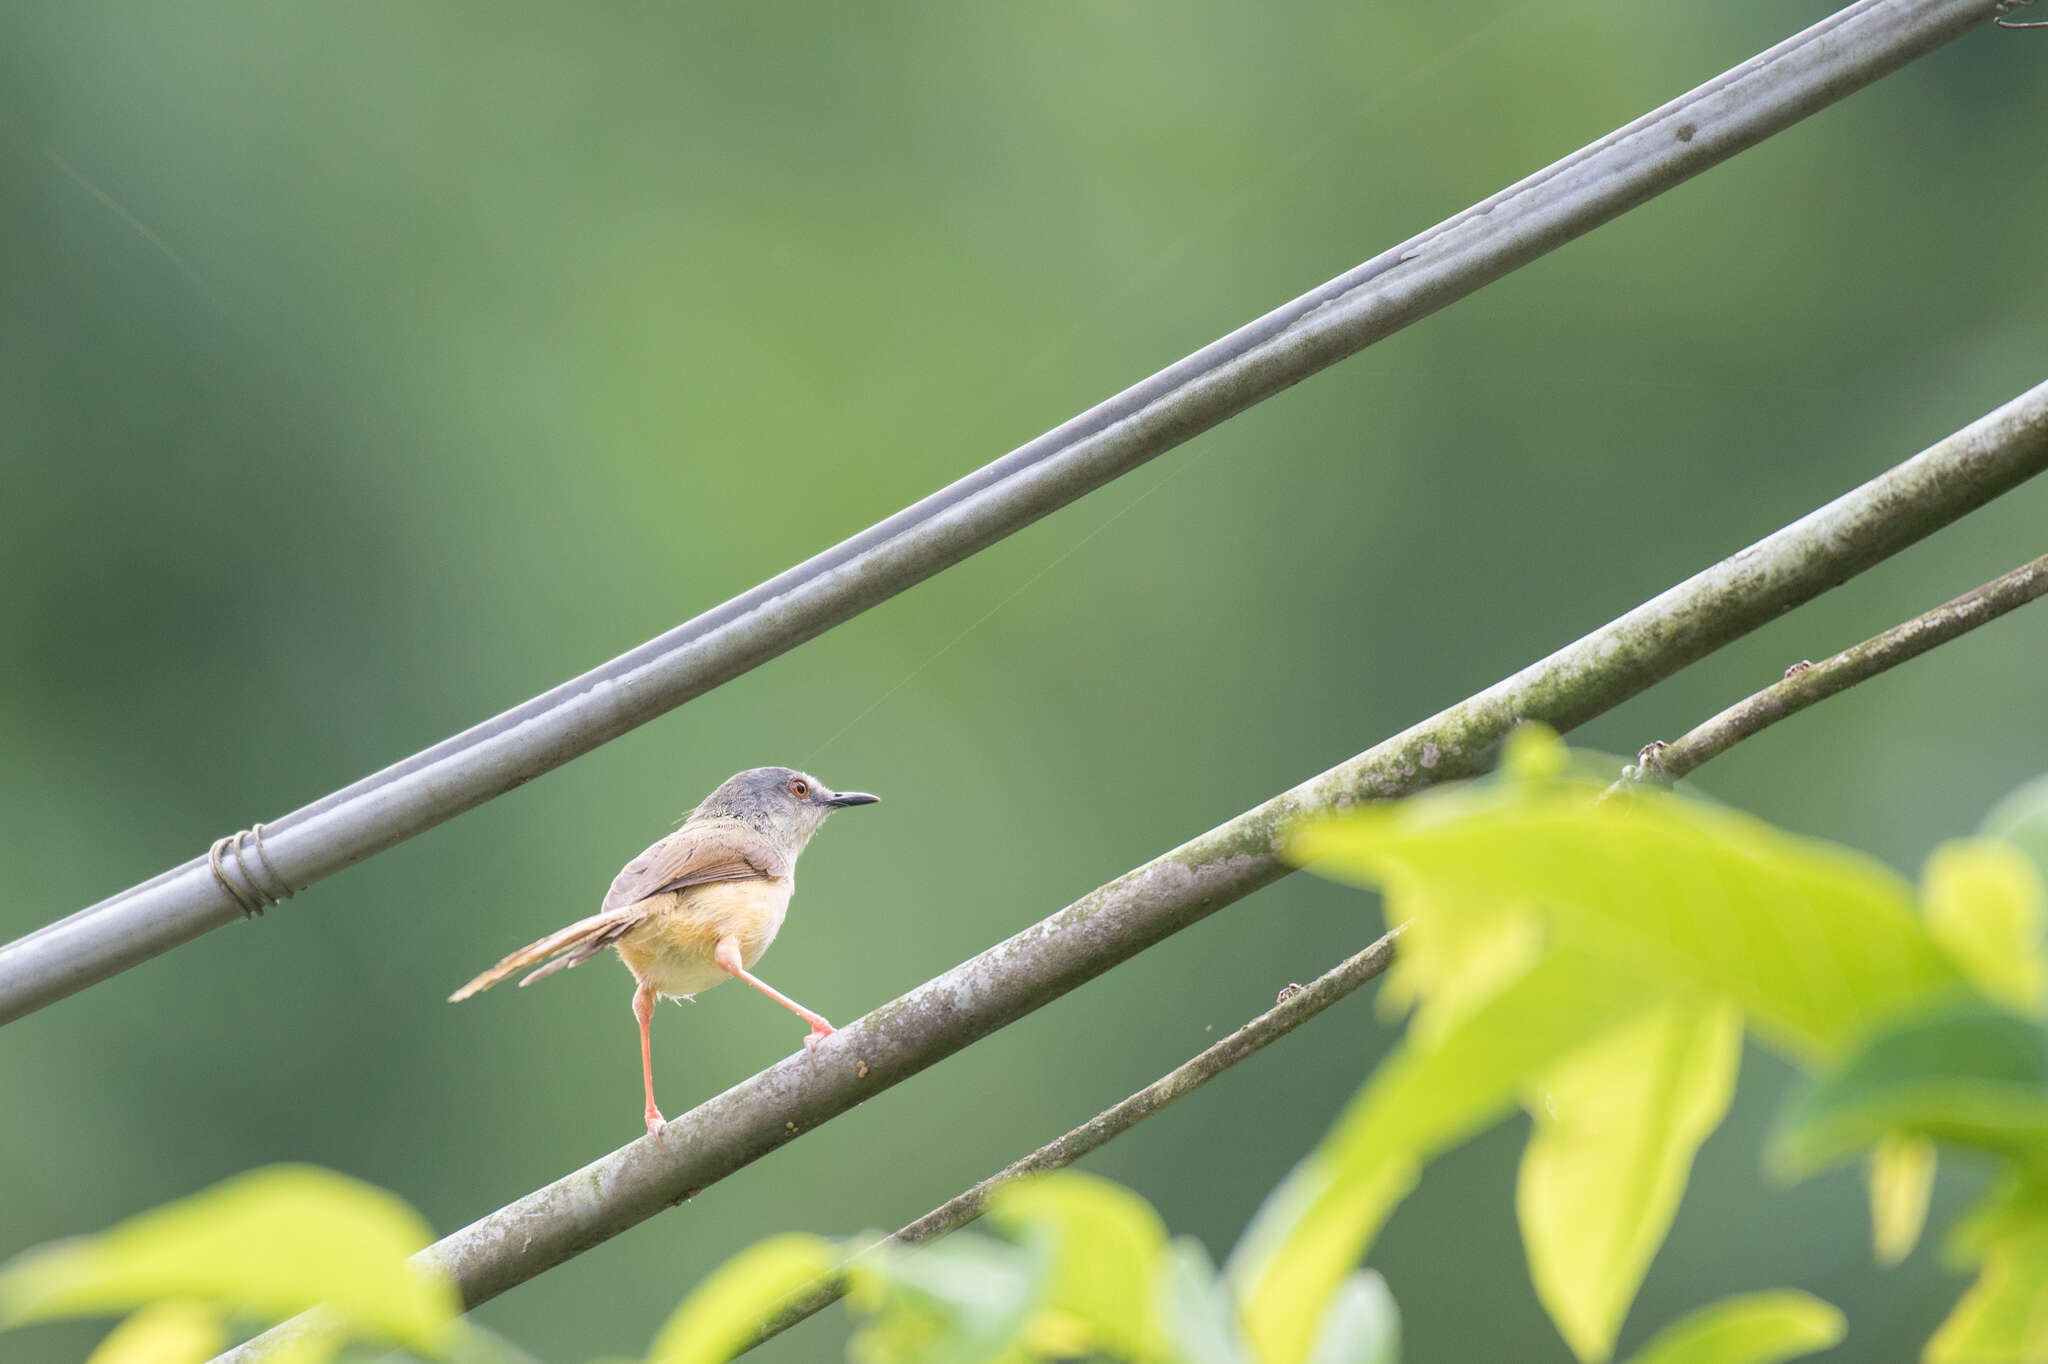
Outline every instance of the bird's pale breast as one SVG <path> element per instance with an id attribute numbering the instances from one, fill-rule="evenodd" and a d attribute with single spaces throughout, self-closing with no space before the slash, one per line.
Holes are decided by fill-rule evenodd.
<path id="1" fill-rule="evenodd" d="M 793 877 L 776 877 L 707 883 L 649 898 L 647 917 L 617 942 L 618 953 L 637 979 L 665 995 L 694 995 L 728 979 L 713 957 L 720 938 L 732 935 L 739 940 L 742 963 L 750 969 L 771 944 L 783 922 L 793 890 Z"/>

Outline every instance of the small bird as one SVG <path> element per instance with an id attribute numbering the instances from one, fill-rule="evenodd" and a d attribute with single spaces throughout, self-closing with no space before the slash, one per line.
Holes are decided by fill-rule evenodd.
<path id="1" fill-rule="evenodd" d="M 793 892 L 795 861 L 832 811 L 880 799 L 862 792 L 835 792 L 805 773 L 782 766 L 745 770 L 726 780 L 689 814 L 679 828 L 628 862 L 614 880 L 599 912 L 514 952 L 449 996 L 456 1003 L 534 965 L 521 987 L 615 947 L 637 983 L 632 1005 L 640 1031 L 648 1133 L 657 1137 L 665 1121 L 656 1104 L 652 1081 L 650 1023 L 658 996 L 690 997 L 732 978 L 741 979 L 809 1022 L 808 1050 L 835 1030 L 827 1020 L 767 985 L 748 971 L 777 936 Z"/>

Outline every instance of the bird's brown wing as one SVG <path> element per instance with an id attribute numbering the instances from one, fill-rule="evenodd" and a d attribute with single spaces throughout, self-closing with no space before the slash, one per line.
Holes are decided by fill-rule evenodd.
<path id="1" fill-rule="evenodd" d="M 496 984 L 530 966 L 540 966 L 519 983 L 523 986 L 598 955 L 646 918 L 645 902 L 655 895 L 713 881 L 742 880 L 785 874 L 784 860 L 746 826 L 708 827 L 690 825 L 653 845 L 626 865 L 615 879 L 599 913 L 568 926 L 510 954 L 449 997 L 456 1003 Z"/>
<path id="2" fill-rule="evenodd" d="M 616 877 L 602 904 L 605 911 L 622 911 L 653 896 L 708 882 L 776 877 L 788 874 L 787 860 L 749 827 L 733 820 L 690 824 L 656 843 L 628 863 Z"/>

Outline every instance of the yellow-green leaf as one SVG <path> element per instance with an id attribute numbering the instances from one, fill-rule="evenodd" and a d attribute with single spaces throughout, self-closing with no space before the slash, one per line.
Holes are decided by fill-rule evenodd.
<path id="1" fill-rule="evenodd" d="M 1424 1162 L 1489 1125 L 1514 1108 L 1526 1086 L 1564 1058 L 1655 1004 L 1652 989 L 1596 960 L 1556 948 L 1437 1038 L 1409 1038 L 1387 1057 L 1321 1144 L 1348 1163 L 1369 1164 L 1382 1152 L 1408 1152 Z"/>
<path id="2" fill-rule="evenodd" d="M 1524 1242 L 1538 1295 L 1574 1354 L 1588 1363 L 1609 1358 L 1621 1323 L 1675 1215 L 1698 1147 L 1725 1115 L 1734 1087 L 1742 1036 L 1741 1015 L 1729 1005 L 1680 1002 L 1656 1006 L 1574 1053 L 1539 1079 L 1529 1104 L 1536 1123 L 1521 1166 L 1517 1203 Z"/>
<path id="3" fill-rule="evenodd" d="M 1924 1226 L 1937 1165 L 1937 1149 L 1932 1140 L 1914 1133 L 1886 1133 L 1872 1150 L 1866 1172 L 1870 1198 L 1875 1253 L 1879 1263 L 1888 1267 L 1904 1260 L 1917 1243 Z"/>
<path id="4" fill-rule="evenodd" d="M 1542 910 L 1554 938 L 1643 978 L 1730 999 L 1741 1006 L 1762 1035 L 1807 1061 L 1835 1058 L 1872 1026 L 1961 983 L 1961 974 L 1922 923 L 1909 888 L 1884 865 L 1846 849 L 1793 837 L 1750 817 L 1674 794 L 1646 791 L 1603 800 L 1599 788 L 1575 782 L 1477 784 L 1302 823 L 1289 841 L 1287 855 L 1320 873 L 1396 891 L 1419 886 L 1424 907 L 1530 903 Z"/>
<path id="5" fill-rule="evenodd" d="M 1382 1277 L 1371 1270 L 1354 1271 L 1341 1283 L 1317 1328 L 1317 1338 L 1308 1364 L 1399 1364 L 1400 1324 L 1397 1306 Z"/>
<path id="6" fill-rule="evenodd" d="M 1345 1278 L 1365 1252 L 1390 1211 L 1414 1187 L 1422 1163 L 1411 1154 L 1392 1150 L 1375 1165 L 1345 1164 L 1325 1147 L 1310 1153 L 1263 1202 L 1226 1265 L 1237 1303 L 1240 1329 L 1261 1364 L 1298 1364 L 1309 1357 L 1319 1323 Z"/>
<path id="7" fill-rule="evenodd" d="M 752 1340 L 759 1326 L 787 1297 L 833 1271 L 839 1261 L 834 1243 L 819 1236 L 790 1233 L 764 1239 L 728 1260 L 693 1289 L 659 1331 L 648 1356 L 649 1364 L 724 1364 Z"/>
<path id="8" fill-rule="evenodd" d="M 1934 1008 L 1883 1029 L 1845 1065 L 1809 1084 L 1788 1105 L 1772 1141 L 1773 1166 L 1788 1174 L 1800 1176 L 1894 1133 L 1914 1133 L 2024 1160 L 2048 1156 L 2048 1031 L 2038 1024 L 1965 996 L 1967 1002 Z"/>
<path id="9" fill-rule="evenodd" d="M 273 1321 L 326 1302 L 355 1332 L 438 1354 L 460 1307 L 454 1287 L 413 1267 L 407 1258 L 432 1238 L 426 1223 L 405 1202 L 382 1190 L 331 1171 L 302 1165 L 260 1168 L 121 1223 L 106 1232 L 31 1249 L 0 1270 L 0 1324 L 115 1312 L 173 1297 L 210 1303 L 231 1314 Z"/>
<path id="10" fill-rule="evenodd" d="M 1986 816 L 1980 830 L 1984 835 L 2008 842 L 2030 857 L 2042 877 L 2048 878 L 2048 775 L 2043 775 L 2023 785 L 2000 800 Z"/>
<path id="11" fill-rule="evenodd" d="M 1264 1364 L 1298 1364 L 1307 1357 L 1320 1319 L 1337 1287 L 1358 1262 L 1387 1215 L 1412 1186 L 1423 1162 L 1509 1112 L 1531 1079 L 1598 1036 L 1639 1013 L 1652 1002 L 1646 987 L 1592 960 L 1555 950 L 1435 1039 L 1408 1038 L 1379 1068 L 1323 1141 L 1266 1200 L 1231 1257 L 1229 1271 L 1246 1338 Z"/>
<path id="12" fill-rule="evenodd" d="M 2048 1173 L 2009 1166 L 2004 1175 L 1989 1189 L 1950 1227 L 1943 1250 L 1944 1262 L 1957 1272 L 1982 1263 L 1994 1245 L 2012 1236 L 2026 1233 L 2038 1225 L 2048 1225 Z"/>
<path id="13" fill-rule="evenodd" d="M 1730 1297 L 1694 1312 L 1660 1332 L 1629 1364 L 1769 1364 L 1829 1348 L 1843 1340 L 1847 1324 L 1839 1309 L 1797 1290 L 1778 1290 Z"/>
<path id="14" fill-rule="evenodd" d="M 1555 780 L 1564 776 L 1570 767 L 1571 753 L 1555 730 L 1539 722 L 1526 722 L 1516 726 L 1509 734 L 1502 747 L 1500 770 L 1511 782 L 1533 784 Z"/>
<path id="15" fill-rule="evenodd" d="M 1979 1276 L 1928 1343 L 1922 1357 L 1927 1364 L 2037 1364 L 2048 1357 L 2048 1220 L 2038 1220 L 1999 1239 L 1990 1246 Z"/>
<path id="16" fill-rule="evenodd" d="M 1166 1339 L 1155 1309 L 1155 1297 L 1165 1283 L 1167 1235 L 1164 1224 L 1150 1204 L 1127 1188 L 1091 1175 L 1070 1171 L 1012 1183 L 996 1191 L 989 1200 L 988 1219 L 1028 1244 L 1038 1242 L 1050 1256 L 1051 1271 L 1043 1291 L 1042 1310 L 1057 1321 L 1073 1322 L 1086 1337 L 1085 1346 L 1121 1358 L 1152 1357 L 1160 1352 Z"/>
<path id="17" fill-rule="evenodd" d="M 1385 1008 L 1416 1006 L 1409 1023 L 1410 1035 L 1423 1043 L 1438 1038 L 1525 971 L 1547 950 L 1539 913 L 1523 902 L 1448 903 L 1439 889 L 1409 877 L 1388 891 L 1388 902 L 1406 920 L 1393 965 L 1379 994 Z"/>
<path id="18" fill-rule="evenodd" d="M 939 1360 L 1000 1364 L 1029 1359 L 1021 1339 L 1039 1302 L 1050 1267 L 1043 1251 L 963 1230 L 939 1240 L 905 1248 L 884 1242 L 859 1255 L 849 1266 L 848 1307 L 862 1322 L 846 1353 L 851 1364 L 925 1364 Z"/>
<path id="19" fill-rule="evenodd" d="M 167 1300 L 133 1314 L 111 1332 L 90 1355 L 86 1364 L 203 1364 L 219 1352 L 226 1340 L 220 1313 L 211 1306 L 187 1300 Z"/>
<path id="20" fill-rule="evenodd" d="M 1254 1364 L 1242 1342 L 1226 1285 L 1220 1280 L 1205 1245 L 1193 1236 L 1177 1237 L 1168 1247 L 1164 1286 L 1165 1324 L 1171 1340 L 1171 1356 L 1185 1364 Z"/>
<path id="21" fill-rule="evenodd" d="M 1932 853 L 1922 874 L 1928 929 L 1984 995 L 2023 1013 L 2039 1013 L 2048 987 L 2048 946 L 2043 943 L 2044 895 L 2040 877 L 2029 858 L 2010 843 L 1983 838 L 1947 842 Z"/>

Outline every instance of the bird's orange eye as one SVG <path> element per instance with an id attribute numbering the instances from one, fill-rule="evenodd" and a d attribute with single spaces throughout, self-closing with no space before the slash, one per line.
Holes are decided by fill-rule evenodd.
<path id="1" fill-rule="evenodd" d="M 809 792 L 808 784 L 800 779 L 791 781 L 789 790 L 798 798 L 805 798 Z"/>

